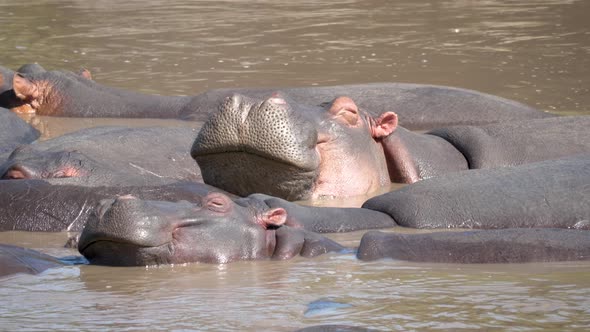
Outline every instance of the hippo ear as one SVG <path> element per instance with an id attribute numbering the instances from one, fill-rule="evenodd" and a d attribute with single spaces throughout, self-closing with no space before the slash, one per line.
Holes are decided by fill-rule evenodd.
<path id="1" fill-rule="evenodd" d="M 16 96 L 20 99 L 24 101 L 30 101 L 38 98 L 40 94 L 38 89 L 36 85 L 31 81 L 19 73 L 15 73 L 13 80 L 13 89 Z"/>
<path id="2" fill-rule="evenodd" d="M 397 128 L 398 122 L 398 117 L 396 113 L 392 112 L 385 112 L 378 117 L 372 125 L 371 129 L 372 137 L 375 139 L 384 138 L 391 134 Z"/>
<path id="3" fill-rule="evenodd" d="M 285 209 L 281 208 L 272 208 L 263 212 L 261 217 L 263 225 L 267 228 L 270 226 L 274 226 L 277 227 L 282 225 L 286 222 L 287 218 L 287 213 Z"/>
<path id="4" fill-rule="evenodd" d="M 80 68 L 79 72 L 78 70 L 78 75 L 89 80 L 92 80 L 92 75 L 90 71 L 88 69 L 84 68 Z"/>

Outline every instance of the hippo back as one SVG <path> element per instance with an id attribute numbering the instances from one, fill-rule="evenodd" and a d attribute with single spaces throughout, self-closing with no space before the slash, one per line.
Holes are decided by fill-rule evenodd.
<path id="1" fill-rule="evenodd" d="M 4 161 L 9 153 L 13 151 L 18 145 L 30 143 L 39 138 L 40 134 L 39 132 L 17 116 L 17 115 L 6 109 L 0 107 L 0 163 Z"/>
<path id="2" fill-rule="evenodd" d="M 330 101 L 339 96 L 349 96 L 356 102 L 358 106 L 376 117 L 386 111 L 394 111 L 399 115 L 400 125 L 413 130 L 423 130 L 452 125 L 479 125 L 500 122 L 509 122 L 517 120 L 542 118 L 555 116 L 537 110 L 526 105 L 507 99 L 471 90 L 444 86 L 398 83 L 373 83 L 367 84 L 315 87 L 283 88 L 278 90 L 295 102 L 307 105 L 318 105 Z M 181 117 L 185 119 L 205 121 L 210 112 L 216 108 L 221 99 L 233 93 L 237 93 L 254 98 L 266 98 L 278 89 L 260 88 L 262 89 L 221 89 L 209 91 L 195 97 L 188 107 L 183 110 Z"/>
<path id="3" fill-rule="evenodd" d="M 19 273 L 32 274 L 38 274 L 50 268 L 58 267 L 64 265 L 61 261 L 51 256 L 33 250 L 10 245 L 0 244 L 0 278 Z"/>
<path id="4" fill-rule="evenodd" d="M 463 154 L 467 161 L 470 169 L 491 168 L 520 165 L 545 160 L 556 159 L 583 153 L 590 153 L 590 136 L 587 131 L 590 126 L 590 116 L 558 117 L 547 119 L 537 119 L 488 125 L 479 127 L 471 126 L 458 126 L 433 130 L 429 133 L 443 138 L 449 142 Z"/>
<path id="5" fill-rule="evenodd" d="M 396 191 L 372 198 L 363 204 L 363 208 L 380 211 L 388 214 L 401 226 L 416 228 L 480 228 L 484 229 L 541 227 L 546 228 L 590 228 L 590 155 L 582 155 L 566 159 L 552 160 L 513 167 L 479 170 L 469 170 L 420 181 Z"/>

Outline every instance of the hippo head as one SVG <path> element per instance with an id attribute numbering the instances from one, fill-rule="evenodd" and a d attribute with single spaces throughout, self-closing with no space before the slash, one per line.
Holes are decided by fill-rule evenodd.
<path id="1" fill-rule="evenodd" d="M 224 194 L 213 192 L 203 197 L 200 204 L 190 203 L 185 201 L 175 202 L 149 201 L 141 200 L 129 195 L 102 201 L 81 234 L 78 249 L 92 264 L 129 266 L 136 265 L 152 265 L 193 262 L 214 263 L 225 263 L 238 260 L 253 260 L 271 258 L 278 248 L 275 231 L 286 222 L 286 211 L 281 208 L 270 208 L 261 202 L 241 205 L 237 204 Z"/>
<path id="2" fill-rule="evenodd" d="M 40 179 L 80 177 L 87 176 L 95 163 L 95 162 L 83 154 L 77 151 L 36 151 L 30 146 L 25 145 L 15 149 L 4 164 L 0 165 L 0 179 Z"/>
<path id="3" fill-rule="evenodd" d="M 70 104 L 75 101 L 71 96 L 76 96 L 79 100 L 87 101 L 92 97 L 91 90 L 83 84 L 79 84 L 90 80 L 91 76 L 89 71 L 83 69 L 76 73 L 65 71 L 47 71 L 37 65 L 26 65 L 18 69 L 24 71 L 15 73 L 11 78 L 11 96 L 10 105 L 5 106 L 16 112 L 21 113 L 35 113 L 39 115 L 60 115 L 66 104 Z M 77 105 L 70 105 L 70 108 L 79 106 Z"/>
<path id="4" fill-rule="evenodd" d="M 397 114 L 388 111 L 375 119 L 359 109 L 349 97 L 340 97 L 322 106 L 308 107 L 293 102 L 278 93 L 264 100 L 253 99 L 236 94 L 225 99 L 218 111 L 203 126 L 191 149 L 191 155 L 199 164 L 205 182 L 241 196 L 259 192 L 292 200 L 314 198 L 325 196 L 350 196 L 366 194 L 390 183 L 386 162 L 380 140 L 394 131 L 397 125 Z"/>

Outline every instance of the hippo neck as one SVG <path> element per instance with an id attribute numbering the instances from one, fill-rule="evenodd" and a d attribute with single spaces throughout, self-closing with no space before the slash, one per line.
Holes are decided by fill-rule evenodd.
<path id="1" fill-rule="evenodd" d="M 401 183 L 412 183 L 422 179 L 436 176 L 447 173 L 468 169 L 468 165 L 465 158 L 452 144 L 440 137 L 428 134 L 421 134 L 412 132 L 399 126 L 394 132 L 382 141 L 385 156 L 391 181 Z"/>
<path id="2" fill-rule="evenodd" d="M 94 116 L 109 117 L 114 116 L 137 117 L 153 118 L 172 117 L 177 117 L 180 113 L 181 109 L 187 105 L 190 101 L 192 97 L 182 96 L 165 96 L 148 94 L 122 89 L 105 86 L 92 81 L 84 81 L 83 84 L 90 88 L 91 94 L 83 94 L 83 98 L 80 96 L 72 95 L 66 99 L 74 102 L 68 107 L 64 107 L 64 116 L 79 116 L 81 112 L 83 116 Z M 80 105 L 75 104 L 81 99 L 86 99 L 80 101 Z M 73 112 L 73 114 L 68 114 L 68 112 Z"/>
<path id="3" fill-rule="evenodd" d="M 167 117 L 177 117 L 180 113 L 181 109 L 190 101 L 190 97 L 182 96 L 166 96 L 145 94 L 129 91 L 121 91 L 116 94 L 112 94 L 112 98 L 108 99 L 112 106 L 103 108 L 104 112 L 108 112 L 110 109 L 129 117 L 150 117 L 154 118 Z M 101 114 L 107 116 L 112 114 Z"/>

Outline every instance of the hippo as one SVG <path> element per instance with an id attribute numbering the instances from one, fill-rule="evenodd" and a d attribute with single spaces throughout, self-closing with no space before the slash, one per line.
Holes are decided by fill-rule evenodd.
<path id="1" fill-rule="evenodd" d="M 201 183 L 187 182 L 181 182 L 158 186 L 144 186 L 86 187 L 74 185 L 53 184 L 43 180 L 7 180 L 0 183 L 0 231 L 15 231 L 57 232 L 66 231 L 77 232 L 81 231 L 95 207 L 101 200 L 120 195 L 132 194 L 143 199 L 178 201 L 178 200 L 195 201 L 200 201 L 201 197 L 212 191 L 222 192 L 222 191 Z"/>
<path id="2" fill-rule="evenodd" d="M 34 128 L 21 119 L 15 114 L 4 108 L 0 108 L 0 163 L 4 162 L 8 155 L 10 153 L 17 147 L 21 145 L 28 144 L 36 140 L 40 137 L 40 133 Z"/>
<path id="3" fill-rule="evenodd" d="M 225 97 L 236 92 L 255 98 L 267 95 L 275 89 L 253 88 L 211 90 L 195 96 L 164 96 L 144 94 L 102 85 L 89 79 L 89 72 L 83 70 L 78 76 L 66 71 L 35 71 L 13 75 L 8 74 L 3 80 L 11 82 L 13 100 L 9 103 L 0 103 L 2 107 L 11 108 L 19 106 L 21 111 L 30 111 L 40 115 L 49 115 L 73 117 L 175 118 L 193 121 L 205 121 Z M 394 110 L 401 115 L 403 125 L 411 129 L 430 129 L 444 125 L 461 124 L 480 124 L 550 117 L 554 115 L 539 111 L 523 104 L 506 99 L 470 90 L 443 86 L 397 83 L 377 83 L 369 84 L 317 87 L 287 88 L 281 90 L 299 103 L 317 105 L 327 102 L 340 95 L 349 95 L 357 99 L 360 106 L 377 115 L 387 111 Z"/>
<path id="4" fill-rule="evenodd" d="M 398 114 L 388 111 L 375 117 L 359 108 L 351 98 L 339 97 L 323 107 L 305 106 L 279 94 L 263 99 L 254 99 L 237 94 L 227 98 L 216 113 L 202 127 L 191 149 L 191 156 L 199 163 L 204 182 L 241 196 L 259 192 L 291 200 L 327 197 L 343 197 L 365 195 L 393 182 L 408 183 L 462 170 L 511 166 L 590 152 L 590 137 L 587 133 L 590 117 L 558 117 L 507 122 L 477 126 L 454 126 L 435 129 L 426 133 L 412 132 L 398 125 Z"/>
<path id="5" fill-rule="evenodd" d="M 533 228 L 524 229 L 510 228 L 511 229 L 475 230 L 460 232 L 440 232 L 417 234 L 410 234 L 375 231 L 366 232 L 362 237 L 357 254 L 357 258 L 366 261 L 388 258 L 399 260 L 418 262 L 476 264 L 477 263 L 519 263 L 590 260 L 590 231 L 569 229 Z"/>
<path id="6" fill-rule="evenodd" d="M 241 206 L 222 193 L 210 193 L 202 198 L 200 204 L 184 202 L 145 201 L 129 195 L 102 201 L 80 235 L 78 249 L 91 264 L 123 266 L 178 264 L 191 262 L 214 263 L 227 263 L 239 260 L 288 259 L 298 255 L 305 257 L 312 257 L 331 251 L 339 251 L 344 249 L 341 245 L 317 234 L 298 228 L 286 227 L 286 214 L 282 208 L 272 209 L 258 205 Z"/>
<path id="7" fill-rule="evenodd" d="M 39 76 L 47 75 L 47 71 L 40 65 L 35 63 L 33 64 L 25 64 L 18 68 L 16 72 L 0 65 L 0 107 L 6 108 L 18 113 L 35 113 L 35 109 L 31 106 L 36 104 L 41 100 L 54 100 L 54 96 L 47 95 L 41 96 L 35 92 L 37 96 L 37 100 L 23 99 L 24 95 L 20 94 L 14 90 L 14 81 L 20 82 L 22 75 Z M 89 71 L 85 69 L 81 69 L 76 73 L 64 70 L 59 71 L 59 75 L 70 78 L 74 80 L 78 79 L 82 82 L 91 79 L 91 75 Z"/>
<path id="8" fill-rule="evenodd" d="M 129 186 L 166 184 L 181 181 L 191 181 L 202 182 L 199 169 L 188 153 L 197 131 L 193 128 L 175 127 L 156 127 L 134 128 L 110 126 L 84 129 L 55 138 L 20 147 L 14 151 L 0 167 L 0 179 L 61 179 L 60 183 L 84 186 Z"/>
<path id="9" fill-rule="evenodd" d="M 122 266 L 177 264 L 194 262 L 223 264 L 241 260 L 288 259 L 296 256 L 311 257 L 330 252 L 348 252 L 343 246 L 318 234 L 301 228 L 291 222 L 287 211 L 281 208 L 270 208 L 261 204 L 237 202 L 221 193 L 210 193 L 202 199 L 201 203 L 150 201 L 141 200 L 129 195 L 102 201 L 82 232 L 78 244 L 79 251 L 92 264 Z M 419 262 L 470 263 L 509 263 L 590 260 L 590 231 L 582 230 L 539 228 L 510 228 L 498 230 L 483 230 L 464 232 L 440 232 L 417 234 L 370 232 L 364 235 L 357 252 L 357 257 L 363 260 L 387 258 Z"/>
<path id="10" fill-rule="evenodd" d="M 38 274 L 48 269 L 64 266 L 66 263 L 52 256 L 44 254 L 34 250 L 10 245 L 4 244 L 0 244 L 0 278 L 4 278 L 8 276 L 20 273 L 31 274 Z"/>

